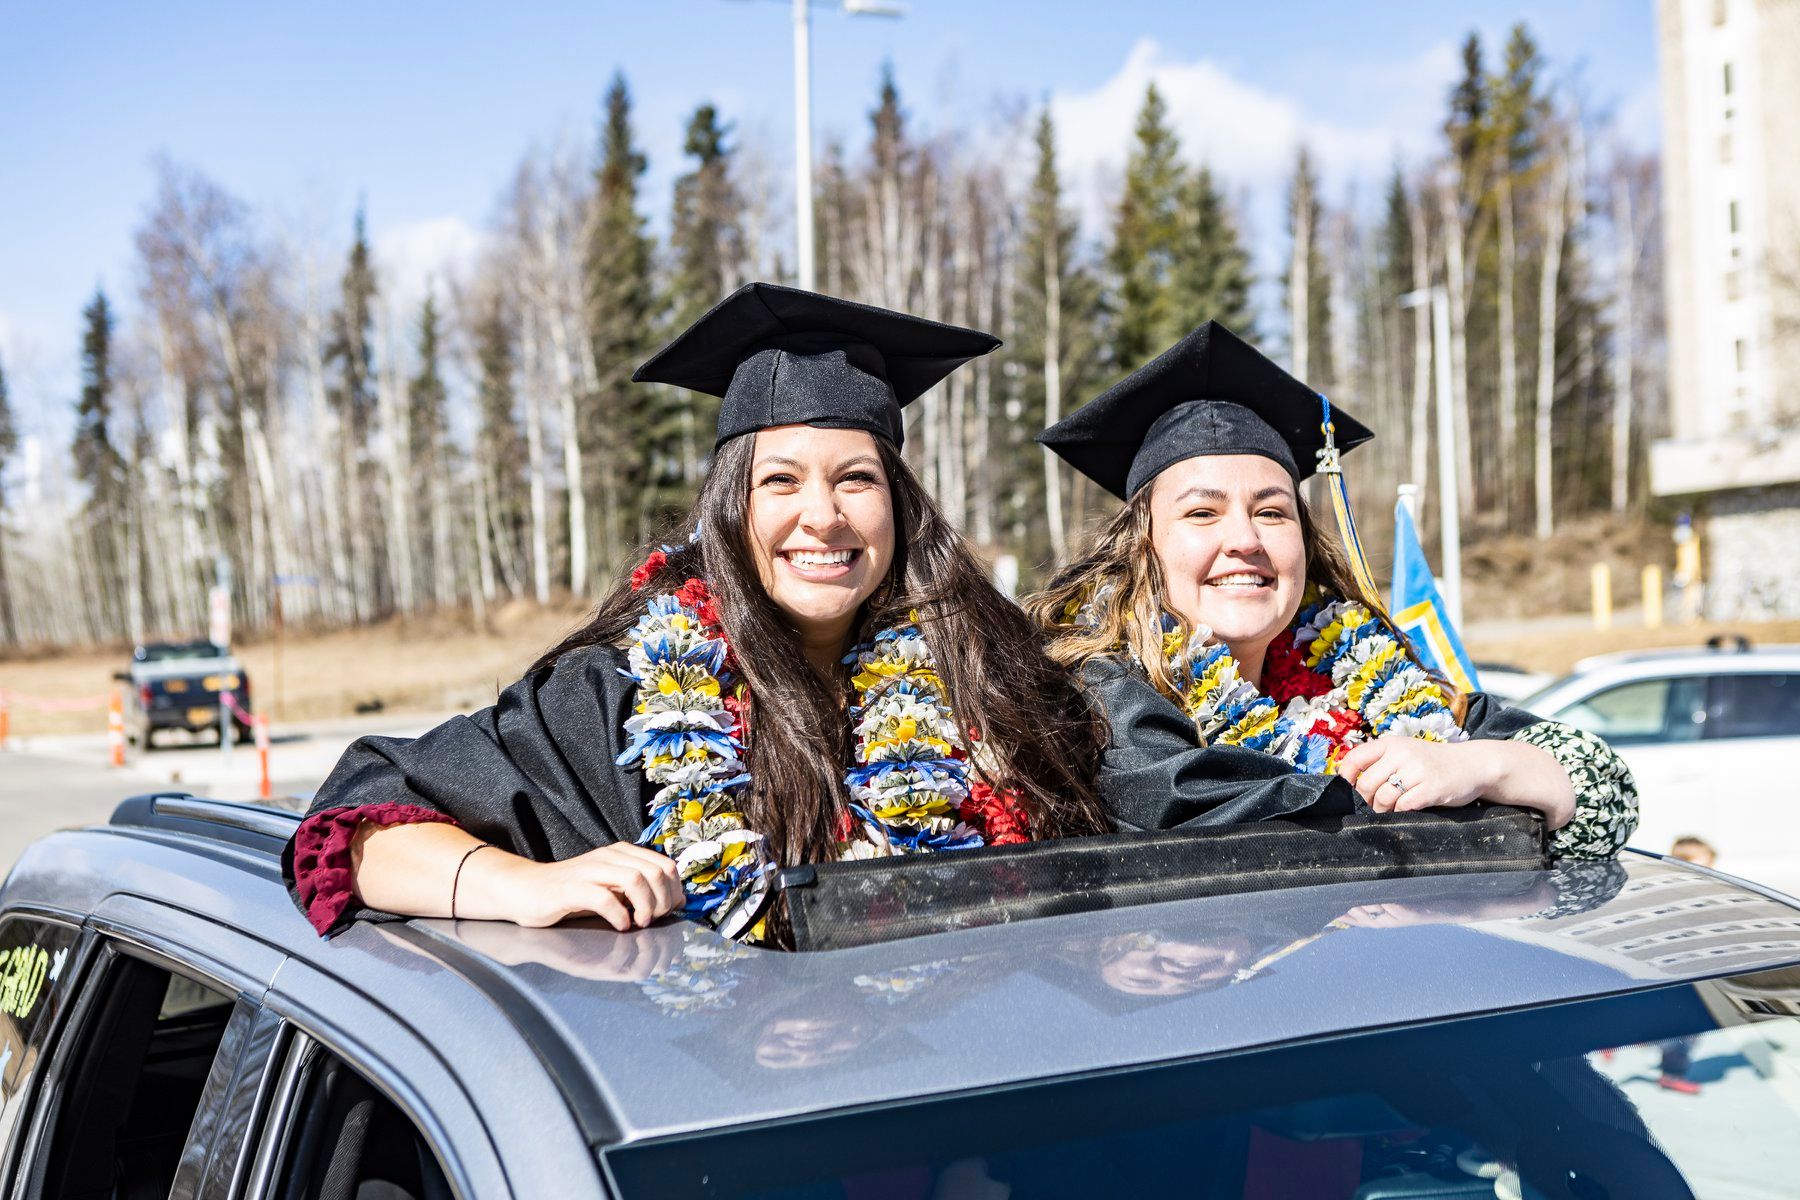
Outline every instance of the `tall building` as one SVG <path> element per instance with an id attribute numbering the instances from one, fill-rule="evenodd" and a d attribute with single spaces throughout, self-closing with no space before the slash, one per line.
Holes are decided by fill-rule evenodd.
<path id="1" fill-rule="evenodd" d="M 1671 436 L 1651 446 L 1651 486 L 1656 495 L 1689 499 L 1705 541 L 1706 615 L 1717 620 L 1800 616 L 1800 435 L 1800 0 L 1659 0 Z"/>

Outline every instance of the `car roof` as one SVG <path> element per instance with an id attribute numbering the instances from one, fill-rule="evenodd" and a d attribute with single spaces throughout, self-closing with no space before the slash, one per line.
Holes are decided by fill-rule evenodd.
<path id="1" fill-rule="evenodd" d="M 1665 667 L 1685 673 L 1692 671 L 1732 670 L 1752 672 L 1795 668 L 1800 665 L 1800 644 L 1770 644 L 1741 648 L 1699 646 L 1614 652 L 1583 658 L 1576 663 L 1572 674 L 1576 675 L 1621 667 Z"/>
<path id="2" fill-rule="evenodd" d="M 58 834 L 32 848 L 6 885 L 6 902 L 42 903 L 50 893 L 92 904 L 110 892 L 201 897 L 214 916 L 279 941 L 285 951 L 373 996 L 406 985 L 398 1015 L 418 1022 L 446 1056 L 483 1053 L 458 1041 L 455 1010 L 428 1004 L 433 974 L 477 987 L 528 1039 L 595 1144 L 628 1142 L 1299 1042 L 1329 1036 L 1584 999 L 1800 963 L 1800 907 L 1719 873 L 1647 855 L 1541 871 L 1345 883 L 1074 914 L 821 953 L 795 954 L 743 947 L 684 921 L 626 934 L 581 925 L 534 931 L 500 923 L 433 920 L 357 925 L 328 944 L 314 938 L 273 875 L 270 850 L 294 818 L 253 809 L 246 826 L 207 846 L 178 828 L 114 828 Z"/>

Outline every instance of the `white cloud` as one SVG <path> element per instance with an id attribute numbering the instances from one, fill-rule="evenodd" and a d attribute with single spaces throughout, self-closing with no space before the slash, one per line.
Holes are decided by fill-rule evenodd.
<path id="1" fill-rule="evenodd" d="M 446 279 L 469 272 L 482 250 L 483 236 L 458 216 L 439 216 L 387 228 L 374 236 L 373 251 L 384 302 L 400 321 L 411 323 L 430 289 L 442 297 Z"/>
<path id="2" fill-rule="evenodd" d="M 1320 92 L 1321 75 L 1330 75 L 1330 92 L 1345 97 L 1344 107 L 1328 116 L 1309 113 L 1296 98 L 1238 78 L 1212 58 L 1177 61 L 1152 39 L 1139 40 L 1116 74 L 1090 92 L 1058 93 L 1051 102 L 1058 129 L 1058 150 L 1065 176 L 1090 230 L 1097 233 L 1114 198 L 1147 86 L 1154 81 L 1168 105 L 1170 123 L 1179 136 L 1186 160 L 1211 165 L 1234 192 L 1247 187 L 1256 199 L 1257 216 L 1283 192 L 1297 146 L 1304 142 L 1314 153 L 1329 186 L 1336 187 L 1353 177 L 1380 178 L 1390 167 L 1397 152 L 1415 156 L 1434 137 L 1445 88 L 1456 71 L 1455 48 L 1446 42 L 1410 59 L 1388 64 L 1326 62 L 1308 65 L 1307 91 Z"/>

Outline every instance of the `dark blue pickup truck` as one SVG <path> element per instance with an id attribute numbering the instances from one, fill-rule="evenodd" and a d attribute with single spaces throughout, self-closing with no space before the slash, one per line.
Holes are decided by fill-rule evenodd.
<path id="1" fill-rule="evenodd" d="M 156 733 L 175 728 L 192 732 L 218 731 L 220 723 L 221 693 L 230 692 L 238 714 L 252 712 L 248 677 L 241 663 L 224 648 L 209 641 L 146 642 L 135 647 L 130 668 L 114 675 L 125 686 L 126 737 L 145 752 L 153 748 Z M 232 719 L 238 741 L 250 738 L 251 728 L 241 715 Z"/>

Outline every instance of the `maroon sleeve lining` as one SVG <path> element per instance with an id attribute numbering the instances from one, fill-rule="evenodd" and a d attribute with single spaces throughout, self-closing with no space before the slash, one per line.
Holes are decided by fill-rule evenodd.
<path id="1" fill-rule="evenodd" d="M 358 826 L 365 821 L 381 826 L 435 822 L 457 824 L 450 816 L 421 806 L 388 803 L 327 810 L 305 818 L 294 834 L 293 868 L 296 890 L 311 924 L 321 936 L 329 933 L 356 901 L 350 846 Z"/>

